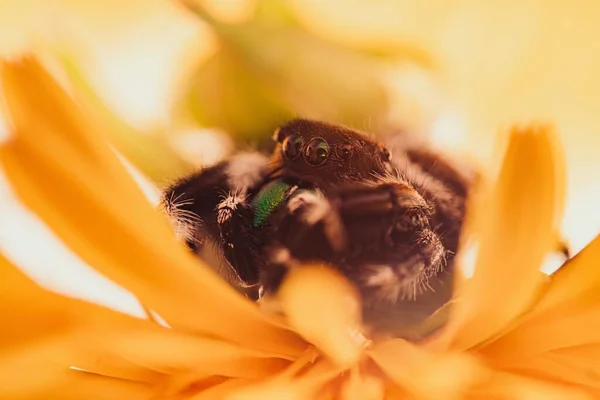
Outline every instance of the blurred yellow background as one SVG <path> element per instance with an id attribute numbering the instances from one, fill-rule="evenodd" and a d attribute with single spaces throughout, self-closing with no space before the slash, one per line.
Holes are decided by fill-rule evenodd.
<path id="1" fill-rule="evenodd" d="M 30 48 L 46 55 L 48 62 L 82 103 L 102 114 L 96 116 L 110 120 L 114 129 L 106 134 L 118 150 L 145 176 L 159 186 L 185 171 L 218 161 L 236 148 L 261 148 L 268 145 L 273 127 L 294 115 L 320 118 L 375 132 L 393 123 L 431 137 L 435 143 L 449 151 L 465 153 L 484 163 L 488 161 L 497 130 L 510 124 L 539 120 L 553 122 L 562 136 L 568 168 L 568 196 L 563 231 L 576 252 L 600 231 L 600 117 L 597 110 L 600 98 L 600 2 L 588 0 L 454 1 L 363 0 L 327 1 L 305 0 L 237 0 L 155 1 L 0 0 L 0 54 L 11 58 Z M 24 213 L 10 198 L 9 188 L 3 188 L 1 209 L 0 243 L 15 249 L 33 235 Z"/>

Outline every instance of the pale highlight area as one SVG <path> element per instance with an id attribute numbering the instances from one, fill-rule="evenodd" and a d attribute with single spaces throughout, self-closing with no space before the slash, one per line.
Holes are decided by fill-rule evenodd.
<path id="1" fill-rule="evenodd" d="M 43 287 L 73 297 L 88 300 L 134 316 L 145 317 L 145 313 L 136 298 L 127 291 L 85 264 L 85 262 L 67 248 L 40 219 L 21 204 L 12 191 L 3 172 L 0 169 L 0 239 L 0 251 L 16 265 Z"/>
<path id="2" fill-rule="evenodd" d="M 597 106 L 600 102 L 600 44 L 597 40 L 600 3 L 592 1 L 551 3 L 514 0 L 493 3 L 469 0 L 458 3 L 439 0 L 419 2 L 404 0 L 379 0 L 372 2 L 349 0 L 341 8 L 337 2 L 324 2 L 316 0 L 293 0 L 292 4 L 308 28 L 331 39 L 353 46 L 376 48 L 408 45 L 424 49 L 432 56 L 435 73 L 445 90 L 443 104 L 436 110 L 440 113 L 431 128 L 435 142 L 450 150 L 474 155 L 485 164 L 491 155 L 496 133 L 507 125 L 520 122 L 547 121 L 555 124 L 566 154 L 567 176 L 567 202 L 562 228 L 574 251 L 578 251 L 600 231 L 600 165 L 597 154 L 600 140 Z M 394 108 L 402 109 L 407 103 L 400 94 Z M 398 89 L 405 90 L 407 85 L 399 85 Z M 424 102 L 426 110 L 432 103 Z"/>
<path id="3" fill-rule="evenodd" d="M 203 167 L 213 165 L 222 160 L 233 151 L 233 144 L 231 139 L 225 132 L 214 129 L 191 129 L 170 136 L 171 143 L 181 157 L 191 164 L 197 167 Z"/>
<path id="4" fill-rule="evenodd" d="M 600 163 L 586 159 L 581 159 L 581 148 L 587 141 L 582 139 L 578 141 L 563 134 L 561 140 L 566 159 L 567 183 L 565 211 L 560 228 L 564 237 L 569 245 L 573 254 L 579 253 L 600 231 L 600 193 Z M 467 122 L 456 113 L 448 109 L 441 112 L 432 125 L 431 138 L 434 144 L 447 151 L 452 152 L 466 153 L 482 166 L 488 164 L 492 155 L 493 137 L 494 132 L 490 132 L 489 137 L 481 141 L 472 139 L 467 130 Z M 542 270 L 547 273 L 553 273 L 562 263 L 560 257 L 552 256 L 545 261 Z M 464 267 L 468 276 L 472 274 L 474 259 L 471 249 L 465 257 Z"/>
<path id="5" fill-rule="evenodd" d="M 142 130 L 167 125 L 170 121 L 170 108 L 179 88 L 178 79 L 187 73 L 190 68 L 213 51 L 214 43 L 208 28 L 190 15 L 175 7 L 175 1 L 169 6 L 165 3 L 143 10 L 139 16 L 132 15 L 129 23 L 116 24 L 110 19 L 95 18 L 94 8 L 74 7 L 70 11 L 74 18 L 67 19 L 68 25 L 61 30 L 61 41 L 76 57 L 83 74 L 97 94 L 126 122 Z M 99 2 L 96 7 L 108 7 Z M 114 5 L 117 10 L 121 5 Z"/>
<path id="6" fill-rule="evenodd" d="M 143 129 L 168 124 L 170 119 L 169 110 L 180 84 L 179 79 L 198 62 L 209 55 L 215 48 L 214 40 L 209 29 L 176 2 L 160 0 L 131 0 L 126 2 L 111 0 L 99 2 L 64 0 L 49 2 L 41 0 L 26 0 L 19 2 L 8 0 L 0 0 L 0 25 L 2 29 L 0 40 L 0 56 L 11 58 L 18 57 L 24 49 L 43 49 L 54 46 L 73 59 L 96 93 L 100 95 L 112 109 L 130 124 Z"/>
<path id="7" fill-rule="evenodd" d="M 40 0 L 25 0 L 17 2 L 13 0 L 0 0 L 0 26 L 2 27 L 0 39 L 0 56 L 16 57 L 24 49 L 29 47 L 36 42 L 39 37 L 47 37 L 51 31 L 50 27 L 52 19 L 55 15 L 49 1 L 48 3 Z"/>

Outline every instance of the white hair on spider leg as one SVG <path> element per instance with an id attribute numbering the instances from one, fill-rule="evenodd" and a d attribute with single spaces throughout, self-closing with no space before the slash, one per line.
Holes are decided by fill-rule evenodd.
<path id="1" fill-rule="evenodd" d="M 219 203 L 217 207 L 217 220 L 218 224 L 222 224 L 226 222 L 231 218 L 232 214 L 237 208 L 239 204 L 245 202 L 247 196 L 242 192 L 234 192 L 229 194 L 226 198 Z"/>
<path id="2" fill-rule="evenodd" d="M 288 210 L 292 213 L 296 212 L 301 207 L 304 205 L 311 205 L 307 207 L 306 211 L 303 215 L 303 219 L 307 224 L 312 225 L 324 218 L 331 210 L 331 205 L 324 196 L 317 192 L 302 191 L 290 199 L 288 203 Z"/>
<path id="3" fill-rule="evenodd" d="M 193 200 L 182 200 L 183 193 L 174 198 L 174 193 L 171 193 L 170 197 L 163 197 L 161 204 L 168 217 L 175 235 L 178 240 L 182 241 L 197 242 L 197 239 L 195 233 L 200 225 L 202 225 L 202 219 L 195 213 L 188 210 L 182 209 L 182 207 L 193 203 Z"/>

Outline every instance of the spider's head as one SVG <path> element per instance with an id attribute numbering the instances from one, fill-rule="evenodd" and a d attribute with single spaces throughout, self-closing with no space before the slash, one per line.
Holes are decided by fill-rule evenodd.
<path id="1" fill-rule="evenodd" d="M 385 177 L 394 172 L 391 162 L 391 154 L 386 148 L 375 141 L 356 131 L 349 128 L 305 119 L 295 119 L 276 129 L 273 137 L 278 143 L 274 156 L 276 164 L 288 172 L 327 186 L 361 182 L 371 180 L 375 177 Z"/>

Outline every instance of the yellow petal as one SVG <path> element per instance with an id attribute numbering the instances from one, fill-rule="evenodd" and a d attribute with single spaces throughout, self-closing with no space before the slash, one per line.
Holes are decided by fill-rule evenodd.
<path id="1" fill-rule="evenodd" d="M 314 344 L 336 364 L 344 366 L 351 366 L 357 362 L 366 343 L 361 333 L 361 312 L 359 296 L 355 289 L 343 276 L 329 268 L 325 268 L 317 265 L 305 265 L 290 272 L 288 276 L 283 283 L 278 294 L 278 298 L 291 326 L 310 342 Z"/>
<path id="2" fill-rule="evenodd" d="M 530 126 L 512 129 L 508 146 L 496 185 L 486 197 L 485 206 L 487 219 L 481 229 L 476 266 L 473 278 L 464 284 L 445 337 L 454 349 L 465 349 L 478 344 L 497 334 L 531 305 L 541 287 L 543 275 L 539 271 L 544 257 L 554 244 L 554 229 L 559 216 L 562 192 L 562 160 L 557 158 L 554 131 L 550 126 Z"/>
<path id="3" fill-rule="evenodd" d="M 97 133 L 102 125 L 86 119 L 79 110 L 34 59 L 25 59 L 18 63 L 5 63 L 3 67 L 3 82 L 9 115 L 13 124 L 15 137 L 0 147 L 0 160 L 18 196 L 33 210 L 75 251 L 95 269 L 130 290 L 146 304 L 161 315 L 172 326 L 204 332 L 261 349 L 288 354 L 299 354 L 305 347 L 302 341 L 290 332 L 280 328 L 261 313 L 256 306 L 239 295 L 215 273 L 196 260 L 175 241 L 166 221 L 148 204 L 126 171 Z M 244 326 L 244 333 L 240 333 L 239 326 Z"/>

